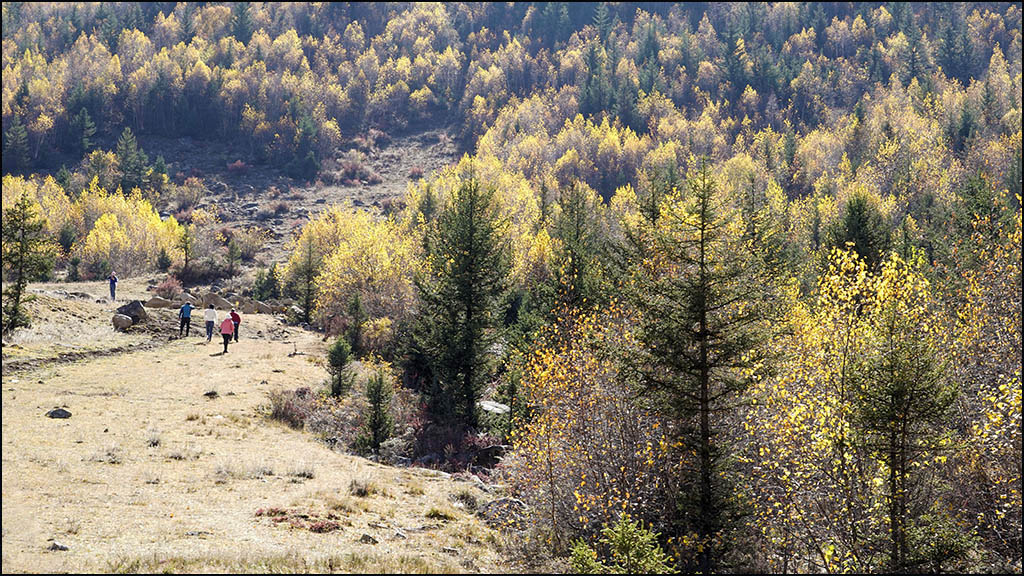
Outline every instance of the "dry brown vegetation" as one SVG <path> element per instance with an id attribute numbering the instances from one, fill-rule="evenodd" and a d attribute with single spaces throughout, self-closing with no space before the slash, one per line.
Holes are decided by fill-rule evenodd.
<path id="1" fill-rule="evenodd" d="M 420 572 L 507 571 L 494 545 L 498 537 L 465 507 L 452 504 L 453 494 L 470 493 L 469 485 L 426 470 L 392 468 L 330 450 L 311 435 L 273 421 L 266 416 L 269 391 L 303 384 L 319 386 L 327 373 L 313 360 L 324 353 L 317 335 L 283 326 L 270 316 L 247 316 L 247 335 L 224 356 L 220 346 L 197 336 L 145 347 L 151 335 L 118 335 L 104 327 L 89 332 L 93 350 L 127 347 L 131 350 L 72 362 L 53 362 L 53 350 L 77 341 L 67 316 L 49 308 L 54 330 L 63 327 L 68 337 L 22 337 L 18 356 L 45 360 L 38 365 L 9 370 L 8 345 L 4 349 L 3 430 L 3 571 L 60 571 Z M 39 310 L 56 305 L 81 308 L 90 326 L 112 306 L 52 295 L 35 302 Z M 73 413 L 67 420 L 49 419 L 44 413 L 59 405 Z M 48 550 L 55 543 L 68 547 L 66 551 Z M 203 394 L 216 389 L 215 399 Z M 45 286 L 51 294 L 60 286 Z M 296 349 L 307 353 L 289 356 Z"/>

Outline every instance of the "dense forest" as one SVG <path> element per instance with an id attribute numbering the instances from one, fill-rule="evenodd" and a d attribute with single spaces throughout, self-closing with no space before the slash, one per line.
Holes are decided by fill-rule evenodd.
<path id="1" fill-rule="evenodd" d="M 250 291 L 259 298 L 292 298 L 303 322 L 331 336 L 332 383 L 315 402 L 297 391 L 273 398 L 275 406 L 308 404 L 291 422 L 383 460 L 459 468 L 475 447 L 507 445 L 503 460 L 487 473 L 512 487 L 523 505 L 508 552 L 523 561 L 566 558 L 572 571 L 832 572 L 1021 571 L 1021 7 L 1010 3 L 3 3 L 3 8 L 3 179 L 5 283 L 21 279 L 8 265 L 8 231 L 27 223 L 33 205 L 53 263 L 37 277 L 101 278 L 113 268 L 132 275 L 161 270 L 188 286 L 235 275 L 242 262 L 253 268 L 265 230 L 222 228 L 216 208 L 192 208 L 205 192 L 200 179 L 168 173 L 176 158 L 149 158 L 138 142 L 147 137 L 191 137 L 245 151 L 231 172 L 265 165 L 308 187 L 365 179 L 363 154 L 396 136 L 442 125 L 466 155 L 444 171 L 413 177 L 405 196 L 378 210 L 337 203 L 312 216 L 278 262 L 262 261 Z M 385 376 L 355 386 L 345 367 L 356 357 Z M 350 419 L 334 408 L 355 393 L 366 409 Z M 509 411 L 483 411 L 480 400 L 497 400 Z"/>

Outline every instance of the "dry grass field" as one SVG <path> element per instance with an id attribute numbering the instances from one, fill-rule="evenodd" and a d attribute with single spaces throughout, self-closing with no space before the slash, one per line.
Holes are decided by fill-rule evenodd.
<path id="1" fill-rule="evenodd" d="M 268 391 L 322 383 L 327 372 L 314 360 L 324 354 L 319 335 L 283 325 L 272 316 L 245 317 L 241 341 L 222 355 L 220 343 L 205 344 L 205 336 L 168 340 L 166 335 L 116 334 L 109 326 L 109 304 L 47 296 L 34 304 L 38 313 L 50 306 L 53 333 L 21 336 L 16 350 L 5 344 L 2 404 L 2 572 L 122 571 L 127 572 L 304 572 L 506 572 L 498 552 L 498 535 L 455 498 L 486 501 L 494 496 L 472 483 L 456 481 L 429 470 L 390 467 L 330 450 L 310 435 L 269 420 L 265 415 Z M 87 352 L 73 361 L 54 359 L 70 345 Z M 70 419 L 50 419 L 44 414 L 56 406 L 71 411 Z M 10 370 L 8 364 L 28 357 L 39 361 Z M 51 310 L 57 301 L 83 319 Z M 170 326 L 174 312 L 160 310 L 157 319 Z M 90 357 L 88 350 L 109 352 Z"/>

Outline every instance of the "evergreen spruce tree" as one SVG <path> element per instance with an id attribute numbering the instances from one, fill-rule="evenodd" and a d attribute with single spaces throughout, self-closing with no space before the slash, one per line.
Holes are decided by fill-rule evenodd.
<path id="1" fill-rule="evenodd" d="M 96 126 L 89 114 L 87 109 L 83 107 L 75 116 L 72 122 L 72 134 L 76 153 L 81 156 L 89 152 L 94 144 L 93 138 L 97 130 Z"/>
<path id="2" fill-rule="evenodd" d="M 251 18 L 249 14 L 249 2 L 239 2 L 233 4 L 232 27 L 232 32 L 236 40 L 247 45 L 253 33 L 253 26 Z"/>
<path id="3" fill-rule="evenodd" d="M 951 425 L 947 414 L 957 396 L 956 386 L 945 377 L 945 368 L 941 359 L 943 346 L 928 327 L 936 321 L 931 316 L 928 282 L 914 267 L 893 254 L 881 267 L 878 290 L 873 302 L 869 302 L 871 335 L 869 351 L 856 367 L 858 384 L 854 404 L 854 416 L 864 444 L 886 467 L 886 498 L 889 526 L 889 572 L 900 573 L 913 568 L 908 561 L 914 554 L 908 532 L 928 506 L 914 482 L 922 479 L 921 464 L 939 450 Z"/>
<path id="4" fill-rule="evenodd" d="M 848 244 L 852 244 L 856 252 L 867 264 L 870 270 L 877 271 L 889 246 L 889 228 L 880 210 L 869 194 L 865 192 L 854 192 L 847 201 L 842 217 L 831 225 L 828 232 L 830 246 L 845 249 Z"/>
<path id="5" fill-rule="evenodd" d="M 117 145 L 116 153 L 121 174 L 121 189 L 126 194 L 136 188 L 144 189 L 146 183 L 148 168 L 147 169 L 148 158 L 144 152 L 139 148 L 135 137 L 130 128 L 126 127 L 122 133 Z"/>
<path id="6" fill-rule="evenodd" d="M 490 372 L 491 350 L 503 318 L 498 309 L 507 290 L 508 252 L 492 189 L 484 189 L 472 175 L 453 191 L 449 204 L 439 213 L 435 226 L 425 239 L 429 271 L 427 277 L 418 277 L 416 283 L 424 307 L 414 335 L 416 343 L 426 358 L 432 375 L 428 393 L 429 408 L 436 422 L 472 428 L 477 425 L 476 402 Z"/>
<path id="7" fill-rule="evenodd" d="M 28 137 L 27 130 L 21 122 L 19 117 L 16 113 L 12 118 L 8 130 L 4 133 L 3 150 L 3 171 L 9 173 L 20 173 L 26 171 L 30 168 Z"/>
<path id="8" fill-rule="evenodd" d="M 599 263 L 597 258 L 600 239 L 599 218 L 603 207 L 600 198 L 578 183 L 574 183 L 562 191 L 558 199 L 560 210 L 554 223 L 554 236 L 560 240 L 560 248 L 556 257 L 558 261 L 557 282 L 561 297 L 567 304 L 576 307 L 594 304 L 599 297 Z"/>
<path id="9" fill-rule="evenodd" d="M 644 391 L 668 412 L 675 423 L 683 446 L 691 447 L 695 457 L 695 478 L 682 478 L 678 505 L 683 514 L 682 524 L 675 527 L 678 534 L 696 533 L 700 539 L 696 570 L 711 574 L 724 552 L 722 543 L 736 519 L 729 479 L 729 415 L 736 407 L 755 374 L 762 373 L 769 358 L 766 348 L 769 321 L 774 313 L 773 280 L 760 264 L 762 260 L 743 239 L 738 212 L 723 205 L 721 193 L 704 163 L 689 181 L 686 191 L 667 194 L 656 222 L 641 218 L 639 228 L 626 230 L 633 258 L 626 284 L 627 293 L 639 317 L 638 350 L 625 356 L 622 368 L 636 378 Z"/>
<path id="10" fill-rule="evenodd" d="M 374 454 L 379 454 L 382 443 L 391 437 L 394 425 L 390 410 L 390 405 L 393 395 L 393 391 L 390 383 L 380 372 L 376 372 L 366 382 L 366 396 L 368 403 L 364 416 L 363 430 L 358 443 Z"/>
<path id="11" fill-rule="evenodd" d="M 2 226 L 2 260 L 5 279 L 8 283 L 8 288 L 3 291 L 3 332 L 30 325 L 30 318 L 24 308 L 24 304 L 31 298 L 25 294 L 28 282 L 43 278 L 52 270 L 56 248 L 47 237 L 45 230 L 45 221 L 38 216 L 31 200 L 26 193 L 23 193 L 12 207 L 3 209 Z"/>
<path id="12" fill-rule="evenodd" d="M 349 368 L 349 364 L 351 359 L 351 349 L 347 340 L 343 337 L 338 337 L 328 350 L 328 371 L 331 377 L 330 386 L 331 396 L 336 397 L 340 397 L 346 394 L 350 390 L 354 377 Z"/>

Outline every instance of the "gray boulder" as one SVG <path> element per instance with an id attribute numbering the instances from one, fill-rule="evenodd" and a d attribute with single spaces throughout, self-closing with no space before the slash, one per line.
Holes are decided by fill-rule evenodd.
<path id="1" fill-rule="evenodd" d="M 47 417 L 57 419 L 66 419 L 71 417 L 72 415 L 70 412 L 62 408 L 56 408 L 45 413 Z"/>
<path id="2" fill-rule="evenodd" d="M 157 296 L 155 296 L 149 300 L 145 303 L 145 307 L 150 308 L 165 308 L 174 307 L 174 303 L 167 299 Z"/>
<path id="3" fill-rule="evenodd" d="M 510 408 L 508 405 L 492 401 L 482 400 L 484 401 L 478 401 L 477 406 L 486 412 L 498 415 L 509 414 Z"/>
<path id="4" fill-rule="evenodd" d="M 130 317 L 134 324 L 140 323 L 146 321 L 148 318 L 148 314 L 142 302 L 138 300 L 134 300 L 116 309 L 117 313 Z"/>
<path id="5" fill-rule="evenodd" d="M 208 307 L 211 303 L 217 310 L 230 310 L 233 306 L 229 301 L 219 295 L 212 292 L 209 292 L 203 296 L 203 307 Z"/>
<path id="6" fill-rule="evenodd" d="M 187 302 L 194 306 L 198 306 L 200 304 L 199 299 L 188 293 L 184 292 L 176 296 L 175 301 L 180 304 L 183 304 Z"/>
<path id="7" fill-rule="evenodd" d="M 263 314 L 271 314 L 275 311 L 269 305 L 259 301 L 255 301 L 254 305 L 256 313 Z"/>
<path id="8" fill-rule="evenodd" d="M 112 323 L 115 328 L 122 331 L 132 326 L 133 322 L 131 317 L 121 314 L 115 314 L 112 318 Z"/>

